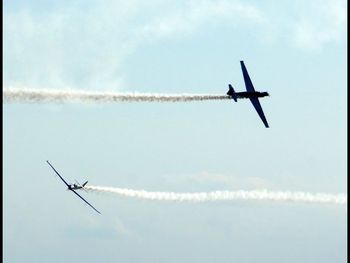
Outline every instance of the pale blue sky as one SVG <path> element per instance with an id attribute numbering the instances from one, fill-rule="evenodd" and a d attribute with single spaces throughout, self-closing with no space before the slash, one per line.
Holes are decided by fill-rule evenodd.
<path id="1" fill-rule="evenodd" d="M 4 1 L 4 87 L 125 91 L 168 93 L 202 93 L 225 94 L 229 82 L 239 91 L 245 89 L 239 61 L 244 60 L 256 89 L 270 92 L 270 97 L 260 100 L 271 128 L 266 130 L 248 101 L 221 101 L 182 103 L 69 104 L 4 104 L 3 168 L 4 262 L 117 262 L 233 262 L 344 262 L 346 258 L 347 208 L 342 205 L 315 205 L 244 201 L 193 204 L 189 203 L 165 203 L 118 198 L 114 196 L 94 193 L 83 195 L 102 212 L 101 217 L 67 191 L 45 162 L 47 158 L 69 182 L 89 180 L 90 185 L 110 186 L 161 191 L 197 191 L 251 189 L 337 193 L 347 193 L 347 147 L 346 127 L 347 64 L 346 1 L 155 1 L 62 1 L 54 3 L 47 1 Z"/>

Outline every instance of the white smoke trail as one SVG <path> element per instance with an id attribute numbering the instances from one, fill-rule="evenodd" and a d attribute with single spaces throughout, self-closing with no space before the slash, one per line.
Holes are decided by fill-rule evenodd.
<path id="1" fill-rule="evenodd" d="M 282 191 L 275 192 L 264 190 L 258 190 L 246 191 L 242 190 L 232 191 L 216 191 L 210 192 L 188 193 L 162 192 L 152 192 L 141 190 L 136 190 L 121 188 L 94 186 L 85 186 L 86 190 L 101 192 L 112 193 L 125 197 L 144 199 L 150 200 L 167 201 L 201 202 L 216 201 L 252 200 L 263 200 L 280 201 L 291 202 L 314 203 L 346 204 L 347 204 L 347 194 L 330 194 L 320 193 L 314 194 L 303 192 L 280 192 Z"/>
<path id="2" fill-rule="evenodd" d="M 194 94 L 163 94 L 141 93 L 125 93 L 103 92 L 93 92 L 74 90 L 49 90 L 27 89 L 19 89 L 7 88 L 3 90 L 3 100 L 5 103 L 14 102 L 34 103 L 43 102 L 56 102 L 60 103 L 67 102 L 95 102 L 99 103 L 114 102 L 184 102 L 197 101 L 220 100 L 226 100 L 231 98 L 227 95 Z"/>

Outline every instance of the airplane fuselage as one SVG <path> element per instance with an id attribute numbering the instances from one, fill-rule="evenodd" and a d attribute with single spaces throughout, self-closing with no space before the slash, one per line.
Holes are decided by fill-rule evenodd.
<path id="1" fill-rule="evenodd" d="M 251 92 L 245 91 L 247 92 L 237 92 L 234 94 L 238 97 L 236 98 L 257 98 L 262 97 L 269 96 L 268 92 L 262 92 L 254 91 L 256 92 Z"/>
<path id="2" fill-rule="evenodd" d="M 69 185 L 68 188 L 68 190 L 77 190 L 82 188 L 84 187 L 74 184 L 73 185 Z"/>

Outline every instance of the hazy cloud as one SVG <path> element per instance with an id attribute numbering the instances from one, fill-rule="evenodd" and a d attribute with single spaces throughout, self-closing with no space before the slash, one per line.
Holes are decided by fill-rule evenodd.
<path id="1" fill-rule="evenodd" d="M 286 45 L 307 50 L 320 50 L 328 44 L 341 42 L 346 37 L 346 0 L 329 1 L 321 0 L 306 2 L 292 1 L 288 3 L 271 2 L 257 3 L 225 0 L 211 1 L 204 0 L 175 2 L 133 0 L 135 1 L 108 1 L 103 3 L 96 1 L 67 3 L 46 9 L 26 6 L 4 10 L 4 82 L 6 86 L 41 88 L 74 88 L 119 90 L 128 86 L 123 76 L 123 62 L 140 47 L 149 44 L 154 44 L 162 40 L 177 39 L 190 40 L 197 33 L 222 27 L 234 28 L 233 35 L 247 31 L 251 34 L 256 34 L 261 45 L 268 44 Z"/>
<path id="2" fill-rule="evenodd" d="M 293 27 L 293 40 L 297 47 L 309 50 L 320 50 L 327 44 L 335 42 L 340 42 L 341 40 L 346 38 L 347 10 L 347 1 L 337 0 L 335 1 L 311 1 L 310 7 L 305 10 L 301 10 L 301 14 L 298 20 Z"/>
<path id="3" fill-rule="evenodd" d="M 222 1 L 194 1 L 178 5 L 159 1 L 153 1 L 145 4 L 141 1 L 112 1 L 102 4 L 98 2 L 90 2 L 83 6 L 71 4 L 41 13 L 28 9 L 13 10 L 4 13 L 4 84 L 16 87 L 24 86 L 38 88 L 84 87 L 86 89 L 101 89 L 119 90 L 125 86 L 120 67 L 123 61 L 141 45 L 165 38 L 182 37 L 197 30 L 209 24 L 219 24 L 223 22 L 240 23 L 243 18 L 247 21 L 261 21 L 261 14 L 254 7 L 236 2 Z"/>
<path id="4" fill-rule="evenodd" d="M 260 23 L 264 21 L 264 16 L 257 8 L 249 4 L 245 4 L 235 1 L 228 1 L 222 0 L 220 1 L 190 1 L 174 12 L 158 18 L 151 22 L 141 27 L 140 33 L 147 39 L 154 40 L 165 38 L 176 37 L 180 36 L 182 37 L 193 33 L 201 28 L 205 28 L 209 26 L 213 26 L 224 23 L 230 26 L 235 26 L 246 23 L 251 24 Z"/>

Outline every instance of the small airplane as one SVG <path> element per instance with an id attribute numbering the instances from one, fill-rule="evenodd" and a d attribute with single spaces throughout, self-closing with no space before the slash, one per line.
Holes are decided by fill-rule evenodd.
<path id="1" fill-rule="evenodd" d="M 83 185 L 77 184 L 68 184 L 63 178 L 50 163 L 48 160 L 47 162 L 50 166 L 60 178 L 67 186 L 69 188 L 66 190 L 69 190 L 76 194 L 79 197 L 93 209 L 98 213 L 101 214 L 98 210 L 94 207 L 86 200 L 75 191 L 76 190 L 80 189 L 84 189 L 84 188 L 88 181 L 86 181 Z"/>
<path id="2" fill-rule="evenodd" d="M 243 92 L 235 92 L 235 91 L 230 83 L 229 86 L 229 90 L 227 93 L 236 103 L 238 98 L 249 98 L 258 114 L 263 122 L 266 128 L 269 128 L 269 126 L 261 106 L 259 101 L 258 98 L 262 97 L 269 96 L 268 92 L 261 92 L 255 91 L 255 90 L 248 73 L 243 61 L 240 61 L 241 66 L 244 79 L 246 88 L 247 91 Z"/>

